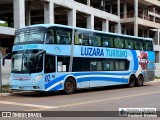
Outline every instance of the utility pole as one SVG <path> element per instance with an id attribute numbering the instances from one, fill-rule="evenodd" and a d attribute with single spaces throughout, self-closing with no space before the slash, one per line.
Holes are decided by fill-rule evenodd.
<path id="1" fill-rule="evenodd" d="M 1 59 L 2 61 L 2 54 L 0 50 L 0 91 L 2 91 L 2 64 Z"/>

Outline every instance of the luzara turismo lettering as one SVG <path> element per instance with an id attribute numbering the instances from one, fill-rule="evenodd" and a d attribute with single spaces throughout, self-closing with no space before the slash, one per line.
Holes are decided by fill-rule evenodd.
<path id="1" fill-rule="evenodd" d="M 118 50 L 110 49 L 106 49 L 106 56 L 109 57 L 113 57 L 117 58 L 115 57 L 120 58 L 126 58 L 127 56 L 127 51 L 125 50 Z"/>
<path id="2" fill-rule="evenodd" d="M 81 55 L 84 56 L 104 56 L 104 52 L 103 49 L 97 48 L 85 47 L 81 47 Z"/>

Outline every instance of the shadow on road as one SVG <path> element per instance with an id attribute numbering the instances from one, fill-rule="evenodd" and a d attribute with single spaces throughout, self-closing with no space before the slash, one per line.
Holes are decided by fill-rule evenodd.
<path id="1" fill-rule="evenodd" d="M 65 94 L 64 91 L 60 91 L 48 92 L 36 92 L 32 91 L 34 92 L 30 91 L 21 91 L 17 92 L 13 92 L 12 95 L 12 96 L 27 97 L 36 97 L 34 98 L 39 97 L 37 98 L 42 97 L 47 97 L 52 96 L 52 97 L 54 96 L 67 95 L 69 94 Z M 114 86 L 97 87 L 93 88 L 81 89 L 77 90 L 74 94 L 84 94 L 90 92 L 94 93 L 92 92 L 105 91 L 113 90 L 122 89 L 135 89 L 135 87 L 131 88 L 127 86 L 129 85 L 116 85 Z M 152 86 L 151 84 L 150 84 L 146 84 L 143 86 L 141 87 Z M 69 95 L 71 95 L 70 93 Z"/>

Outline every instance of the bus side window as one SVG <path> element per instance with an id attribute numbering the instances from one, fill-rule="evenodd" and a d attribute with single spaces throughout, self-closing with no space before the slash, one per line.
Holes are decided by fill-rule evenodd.
<path id="1" fill-rule="evenodd" d="M 75 30 L 75 44 L 80 45 L 88 45 L 89 43 L 88 44 L 89 40 L 89 33 L 87 31 L 81 30 Z"/>
<path id="2" fill-rule="evenodd" d="M 55 31 L 56 31 L 57 44 L 71 44 L 72 36 L 72 30 L 67 28 L 63 29 L 65 28 L 59 28 L 57 27 Z"/>
<path id="3" fill-rule="evenodd" d="M 122 38 L 116 37 L 114 39 L 114 43 L 116 48 L 123 48 L 124 46 L 124 40 Z"/>
<path id="4" fill-rule="evenodd" d="M 114 45 L 114 41 L 112 36 L 104 35 L 102 37 L 102 46 L 107 47 L 113 47 Z"/>
<path id="5" fill-rule="evenodd" d="M 55 57 L 50 55 L 46 55 L 45 58 L 45 71 L 44 72 L 46 73 L 55 72 Z"/>
<path id="6" fill-rule="evenodd" d="M 58 72 L 68 72 L 69 70 L 69 64 L 70 58 L 66 56 L 64 57 L 58 57 Z"/>
<path id="7" fill-rule="evenodd" d="M 51 29 L 47 31 L 46 44 L 53 44 L 54 42 L 54 31 Z"/>
<path id="8" fill-rule="evenodd" d="M 142 50 L 142 41 L 140 40 L 135 40 L 135 49 L 140 50 Z"/>
<path id="9" fill-rule="evenodd" d="M 125 48 L 128 49 L 134 49 L 134 41 L 132 39 L 126 38 L 125 41 Z"/>
<path id="10" fill-rule="evenodd" d="M 101 36 L 97 34 L 93 33 L 89 33 L 89 45 L 92 46 L 101 46 Z"/>
<path id="11" fill-rule="evenodd" d="M 76 46 L 78 44 L 80 44 L 79 37 L 77 33 L 75 33 L 75 42 Z"/>
<path id="12" fill-rule="evenodd" d="M 153 46 L 151 41 L 144 41 L 143 46 L 144 50 L 151 51 L 153 51 Z"/>

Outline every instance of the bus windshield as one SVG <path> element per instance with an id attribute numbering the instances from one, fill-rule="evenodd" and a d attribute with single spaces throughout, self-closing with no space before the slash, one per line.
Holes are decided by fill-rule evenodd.
<path id="1" fill-rule="evenodd" d="M 32 28 L 26 28 L 18 30 L 15 32 L 15 38 L 14 43 L 28 42 L 28 41 L 32 42 L 33 40 L 33 42 L 38 41 L 40 41 L 44 43 L 45 33 L 45 28 L 39 27 L 34 27 Z"/>
<path id="2" fill-rule="evenodd" d="M 43 69 L 43 56 L 41 55 L 39 55 L 39 59 L 38 57 L 37 62 L 35 57 L 39 50 L 26 50 L 24 51 L 18 51 L 13 53 L 12 60 L 12 73 L 30 73 L 41 72 Z"/>

